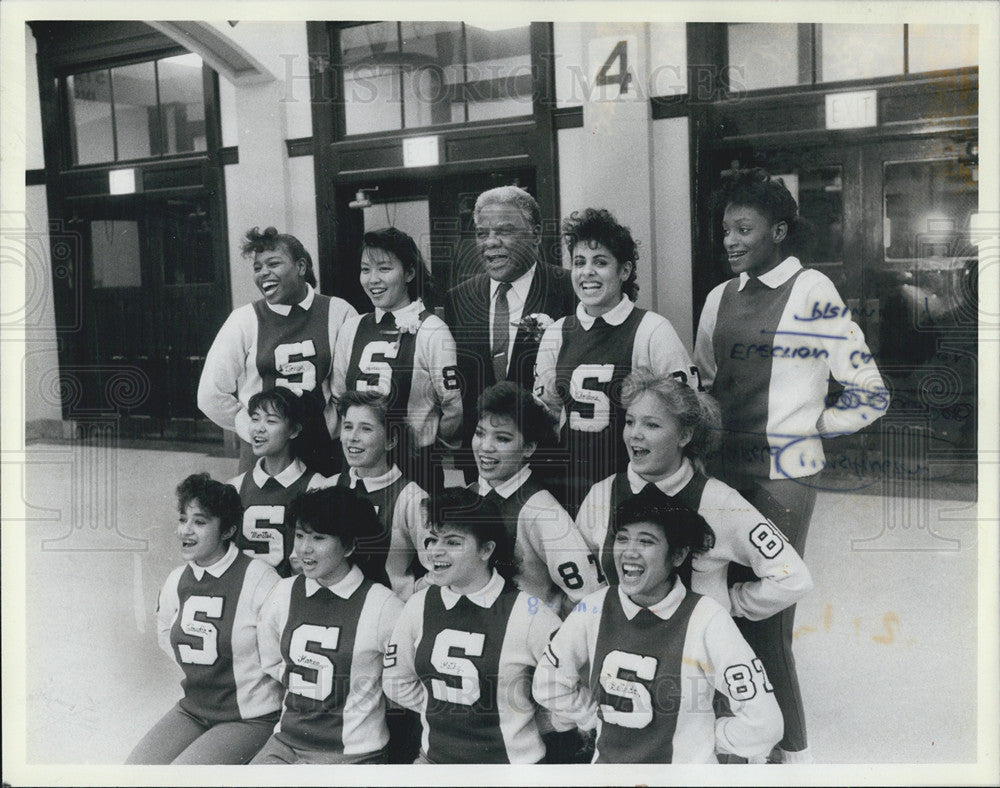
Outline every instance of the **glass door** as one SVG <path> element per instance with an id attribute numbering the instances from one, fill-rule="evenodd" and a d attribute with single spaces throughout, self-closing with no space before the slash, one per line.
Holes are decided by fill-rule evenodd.
<path id="1" fill-rule="evenodd" d="M 977 381 L 978 253 L 973 228 L 978 206 L 978 165 L 974 138 L 956 138 L 885 142 L 865 148 L 863 167 L 878 178 L 877 187 L 866 191 L 864 211 L 874 219 L 866 240 L 862 280 L 867 299 L 877 310 L 878 328 L 871 347 L 894 398 L 879 426 L 884 442 L 901 440 L 904 427 L 913 460 L 906 470 L 936 480 L 968 481 L 976 478 Z M 918 470 L 913 463 L 920 459 L 924 466 Z"/>
<path id="2" fill-rule="evenodd" d="M 215 204 L 208 196 L 166 197 L 134 196 L 77 203 L 75 211 L 82 236 L 80 245 L 84 341 L 77 343 L 71 373 L 79 385 L 67 414 L 69 418 L 101 416 L 116 418 L 123 435 L 141 437 L 217 438 L 218 432 L 198 411 L 196 399 L 197 384 L 207 350 L 229 311 L 223 237 L 213 230 L 219 219 L 211 215 Z"/>

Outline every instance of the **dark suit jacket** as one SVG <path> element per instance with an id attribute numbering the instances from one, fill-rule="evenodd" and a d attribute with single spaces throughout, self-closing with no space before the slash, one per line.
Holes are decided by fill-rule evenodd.
<path id="1" fill-rule="evenodd" d="M 446 295 L 444 303 L 444 320 L 449 326 L 456 342 L 463 397 L 463 445 L 468 447 L 476 424 L 476 402 L 482 391 L 496 382 L 492 365 L 490 349 L 490 280 L 487 274 L 480 273 L 452 288 Z M 536 267 L 524 307 L 523 316 L 542 312 L 555 320 L 570 314 L 575 310 L 576 302 L 568 270 L 540 261 Z M 532 391 L 534 381 L 534 368 L 538 345 L 522 328 L 516 335 L 508 370 L 508 378 Z"/>

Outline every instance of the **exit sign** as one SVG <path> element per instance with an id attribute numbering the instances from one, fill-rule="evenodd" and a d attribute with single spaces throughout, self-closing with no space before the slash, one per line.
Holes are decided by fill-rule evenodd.
<path id="1" fill-rule="evenodd" d="M 426 136 L 422 137 L 411 137 L 403 139 L 403 151 L 404 167 L 421 167 L 438 165 L 440 160 L 440 138 L 436 136 Z"/>
<path id="2" fill-rule="evenodd" d="M 825 94 L 825 120 L 827 129 L 847 129 L 873 127 L 877 125 L 877 90 Z"/>

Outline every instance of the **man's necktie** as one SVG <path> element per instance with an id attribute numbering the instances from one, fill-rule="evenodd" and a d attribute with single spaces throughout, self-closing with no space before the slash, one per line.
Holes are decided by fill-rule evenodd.
<path id="1" fill-rule="evenodd" d="M 492 329 L 491 354 L 496 383 L 505 380 L 507 375 L 509 332 L 510 315 L 507 294 L 511 288 L 511 284 L 507 282 L 501 282 L 497 288 L 496 299 Z"/>

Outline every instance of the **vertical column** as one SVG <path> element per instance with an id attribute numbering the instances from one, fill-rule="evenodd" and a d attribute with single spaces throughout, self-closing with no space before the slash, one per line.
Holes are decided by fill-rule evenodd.
<path id="1" fill-rule="evenodd" d="M 284 86 L 275 80 L 262 84 L 236 86 L 239 163 L 226 169 L 227 217 L 232 270 L 231 281 L 234 307 L 247 303 L 258 296 L 250 275 L 249 266 L 242 263 L 239 252 L 246 230 L 253 226 L 274 226 L 281 232 L 287 232 L 292 220 L 290 208 L 292 204 L 287 151 L 285 143 L 285 119 Z"/>
<path id="2" fill-rule="evenodd" d="M 561 210 L 565 216 L 587 207 L 607 208 L 621 224 L 628 225 L 640 245 L 638 280 L 640 286 L 639 305 L 651 307 L 653 262 L 649 257 L 653 235 L 649 208 L 653 193 L 650 166 L 652 153 L 648 88 L 648 25 L 624 24 L 582 24 L 560 31 L 560 43 L 565 49 L 558 53 L 560 68 L 569 71 L 568 96 L 561 97 L 583 105 L 584 128 L 575 132 L 571 151 L 560 151 Z"/>

